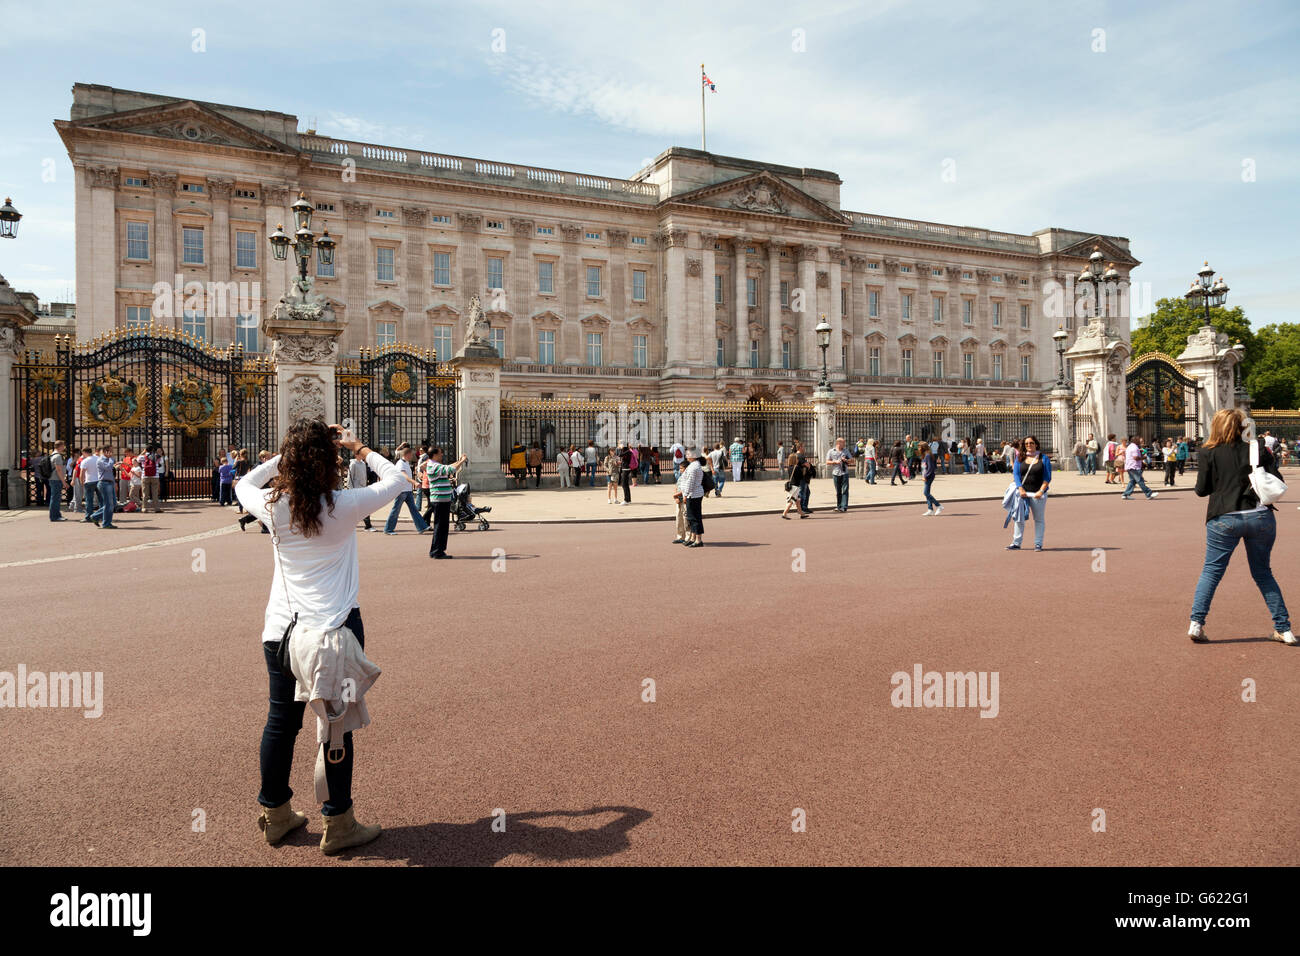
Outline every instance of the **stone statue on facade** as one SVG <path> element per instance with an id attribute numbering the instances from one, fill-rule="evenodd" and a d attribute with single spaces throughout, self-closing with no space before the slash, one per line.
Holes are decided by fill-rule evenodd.
<path id="1" fill-rule="evenodd" d="M 490 324 L 486 318 L 481 306 L 478 294 L 474 294 L 470 297 L 467 315 L 466 340 L 466 347 L 475 346 L 490 347 Z"/>

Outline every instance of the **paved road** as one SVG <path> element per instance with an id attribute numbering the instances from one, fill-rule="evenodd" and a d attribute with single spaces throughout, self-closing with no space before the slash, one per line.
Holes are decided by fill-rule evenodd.
<path id="1" fill-rule="evenodd" d="M 451 536 L 455 562 L 429 562 L 426 537 L 361 535 L 362 603 L 371 655 L 385 670 L 370 699 L 375 723 L 358 736 L 357 812 L 386 826 L 385 836 L 338 865 L 467 863 L 1300 864 L 1300 756 L 1292 734 L 1300 704 L 1300 653 L 1264 639 L 1272 628 L 1239 554 L 1208 621 L 1213 644 L 1196 647 L 1184 637 L 1190 593 L 1201 563 L 1203 502 L 1183 494 L 1154 501 L 1066 497 L 1050 503 L 1049 551 L 1007 553 L 996 502 L 955 502 L 941 518 L 921 518 L 919 503 L 783 522 L 771 515 L 712 522 L 702 551 L 672 546 L 664 523 L 511 526 Z M 4 562 L 114 547 L 116 554 L 0 568 L 5 627 L 0 636 L 0 669 L 103 671 L 106 703 L 98 720 L 72 710 L 0 710 L 6 737 L 0 776 L 0 863 L 318 865 L 319 816 L 281 848 L 267 848 L 255 828 L 257 744 L 264 716 L 265 676 L 258 640 L 271 567 L 266 536 L 235 532 L 140 549 L 131 546 L 223 528 L 231 515 L 196 506 L 167 513 L 120 533 L 26 519 L 0 524 Z M 923 670 L 998 672 L 998 716 L 985 720 L 976 709 L 891 707 L 891 674 Z M 1293 608 L 1300 607 L 1300 520 L 1286 504 L 1274 563 Z M 310 811 L 312 747 L 300 746 L 294 774 L 300 804 Z M 791 832 L 794 809 L 806 811 L 807 833 Z M 494 809 L 507 813 L 506 834 L 491 832 Z M 1242 680 L 1255 681 L 1258 702 L 1242 702 Z M 1094 808 L 1106 811 L 1106 833 L 1092 832 Z M 643 679 L 655 680 L 656 702 L 642 703 Z M 492 570 L 494 548 L 505 551 L 504 572 Z M 192 830 L 195 809 L 204 811 L 205 832 Z"/>

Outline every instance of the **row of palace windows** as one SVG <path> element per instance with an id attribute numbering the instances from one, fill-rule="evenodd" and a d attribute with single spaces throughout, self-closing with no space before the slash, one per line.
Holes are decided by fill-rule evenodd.
<path id="1" fill-rule="evenodd" d="M 881 347 L 868 347 L 867 374 L 871 376 L 882 376 L 882 364 Z M 913 348 L 901 349 L 901 376 L 906 377 L 915 377 L 916 359 Z M 931 359 L 932 377 L 939 378 L 945 377 L 945 351 L 933 350 Z M 962 352 L 962 379 L 975 379 L 975 352 Z M 1004 356 L 996 353 L 992 357 L 992 380 L 999 381 L 1004 380 Z M 1020 364 L 1020 381 L 1032 381 L 1032 357 L 1022 354 Z M 756 369 L 760 367 L 759 343 L 751 339 L 747 366 Z M 781 345 L 781 369 L 791 369 L 791 343 L 785 340 Z M 716 342 L 716 366 L 725 367 L 725 339 L 719 338 Z M 848 350 L 846 345 L 842 350 L 841 358 L 844 368 L 848 368 Z"/>

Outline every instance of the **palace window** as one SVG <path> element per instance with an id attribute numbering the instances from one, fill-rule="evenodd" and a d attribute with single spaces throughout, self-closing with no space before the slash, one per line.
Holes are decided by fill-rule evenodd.
<path id="1" fill-rule="evenodd" d="M 503 231 L 505 228 L 505 222 L 500 220 L 487 220 L 485 224 L 488 230 Z"/>
<path id="2" fill-rule="evenodd" d="M 962 278 L 968 280 L 973 278 L 973 274 L 969 271 L 964 271 L 962 274 Z"/>
<path id="3" fill-rule="evenodd" d="M 867 262 L 867 269 L 877 270 L 881 267 L 879 262 Z"/>
<path id="4" fill-rule="evenodd" d="M 1020 318 L 1020 327 L 1023 329 L 1030 329 L 1030 306 L 1026 304 L 1021 304 L 1019 308 Z"/>
<path id="5" fill-rule="evenodd" d="M 203 312 L 184 310 L 182 320 L 182 331 L 187 334 L 202 342 L 208 342 L 206 317 Z"/>
<path id="6" fill-rule="evenodd" d="M 1003 378 L 1003 356 L 1000 354 L 994 354 L 992 357 L 992 379 L 1000 382 Z"/>
<path id="7" fill-rule="evenodd" d="M 723 304 L 723 276 L 720 274 L 715 274 L 714 290 L 715 294 L 715 304 Z"/>
<path id="8" fill-rule="evenodd" d="M 968 326 L 973 324 L 973 301 L 969 299 L 962 300 L 962 316 L 963 324 Z"/>
<path id="9" fill-rule="evenodd" d="M 253 189 L 241 188 L 233 191 L 234 198 L 249 199 L 256 199 L 256 193 Z"/>
<path id="10" fill-rule="evenodd" d="M 974 353 L 970 352 L 963 352 L 963 364 L 962 377 L 969 380 L 974 378 Z"/>
<path id="11" fill-rule="evenodd" d="M 756 370 L 759 366 L 759 342 L 756 340 L 751 340 L 749 354 L 749 367 Z"/>
<path id="12" fill-rule="evenodd" d="M 432 331 L 433 347 L 437 358 L 443 362 L 452 356 L 452 325 L 435 325 Z"/>
<path id="13" fill-rule="evenodd" d="M 200 227 L 182 227 L 183 253 L 182 259 L 183 264 L 202 265 L 204 261 L 204 230 Z"/>
<path id="14" fill-rule="evenodd" d="M 841 316 L 847 316 L 849 311 L 848 302 L 848 289 L 845 287 L 841 287 Z"/>
<path id="15" fill-rule="evenodd" d="M 913 377 L 913 349 L 902 349 L 902 375 L 905 377 Z"/>
<path id="16" fill-rule="evenodd" d="M 912 299 L 912 294 L 903 294 L 900 299 L 901 309 L 901 317 L 903 321 L 911 321 L 912 317 L 911 313 Z"/>
<path id="17" fill-rule="evenodd" d="M 147 306 L 128 306 L 126 309 L 126 328 L 143 328 L 148 326 L 151 320 L 151 308 Z"/>
<path id="18" fill-rule="evenodd" d="M 644 246 L 647 244 L 647 238 L 644 236 L 633 236 L 631 239 L 631 244 L 635 245 Z"/>
<path id="19" fill-rule="evenodd" d="M 779 284 L 780 305 L 784 308 L 789 306 L 789 301 L 790 285 L 788 280 L 782 280 Z"/>
<path id="20" fill-rule="evenodd" d="M 1031 380 L 1032 374 L 1031 356 L 1026 355 L 1021 355 L 1021 368 L 1020 377 L 1021 381 L 1027 382 Z"/>
<path id="21" fill-rule="evenodd" d="M 326 264 L 320 262 L 319 255 L 316 258 L 316 276 L 322 278 L 335 278 L 335 263 L 332 261 Z"/>
<path id="22" fill-rule="evenodd" d="M 124 178 L 124 186 L 133 187 L 147 188 L 148 184 L 146 179 L 139 177 L 133 177 L 129 176 Z"/>
<path id="23" fill-rule="evenodd" d="M 376 214 L 377 218 L 392 219 L 396 219 L 396 214 L 395 210 L 386 208 L 376 208 Z"/>
<path id="24" fill-rule="evenodd" d="M 390 282 L 395 281 L 395 249 L 391 247 L 377 247 L 376 252 L 376 280 L 382 282 Z"/>
<path id="25" fill-rule="evenodd" d="M 900 265 L 900 272 L 909 274 L 913 272 L 913 267 L 909 265 Z"/>
<path id="26" fill-rule="evenodd" d="M 430 217 L 431 223 L 444 224 L 451 224 L 451 217 L 448 215 L 434 215 Z"/>
<path id="27" fill-rule="evenodd" d="M 935 268 L 931 270 L 931 275 L 934 277 L 943 277 L 944 273 L 942 269 Z"/>
<path id="28" fill-rule="evenodd" d="M 633 367 L 638 368 L 648 368 L 648 336 L 643 334 L 633 335 L 632 350 Z"/>
<path id="29" fill-rule="evenodd" d="M 757 295 L 758 297 L 757 281 L 757 277 L 746 277 L 746 288 L 747 306 L 752 308 L 758 306 Z"/>
<path id="30" fill-rule="evenodd" d="M 585 232 L 585 239 L 590 240 L 599 241 L 601 238 L 601 232 Z"/>
<path id="31" fill-rule="evenodd" d="M 791 368 L 791 343 L 788 341 L 783 341 L 781 350 L 782 368 L 787 370 Z"/>
<path id="32" fill-rule="evenodd" d="M 841 345 L 841 367 L 848 368 L 849 363 L 848 358 L 848 345 Z"/>
<path id="33" fill-rule="evenodd" d="M 378 347 L 382 347 L 395 344 L 396 340 L 396 323 L 392 321 L 381 321 L 376 323 L 376 343 Z"/>
<path id="34" fill-rule="evenodd" d="M 586 335 L 586 364 L 590 366 L 601 366 L 603 363 L 603 337 L 602 333 L 596 332 L 588 332 Z"/>
<path id="35" fill-rule="evenodd" d="M 944 378 L 944 353 L 940 350 L 933 350 L 933 378 Z"/>
<path id="36" fill-rule="evenodd" d="M 315 205 L 316 211 L 329 212 L 335 211 L 334 203 L 322 202 L 317 202 Z"/>
<path id="37" fill-rule="evenodd" d="M 992 318 L 992 325 L 995 327 L 1001 327 L 1002 323 L 1002 303 L 997 301 L 991 302 Z"/>
<path id="38" fill-rule="evenodd" d="M 144 260 L 149 260 L 149 224 L 145 222 L 127 222 L 126 226 L 127 244 L 127 259 Z"/>
<path id="39" fill-rule="evenodd" d="M 487 260 L 487 284 L 489 289 L 504 289 L 504 259 L 499 257 L 489 257 Z"/>
<path id="40" fill-rule="evenodd" d="M 868 293 L 868 313 L 871 318 L 879 317 L 879 291 L 871 289 Z"/>
<path id="41" fill-rule="evenodd" d="M 446 287 L 451 285 L 450 264 L 450 252 L 434 252 L 432 257 L 433 261 L 433 285 Z"/>
<path id="42" fill-rule="evenodd" d="M 538 330 L 538 363 L 545 365 L 553 365 L 555 361 L 555 332 L 551 330 Z"/>
<path id="43" fill-rule="evenodd" d="M 879 376 L 881 373 L 881 351 L 879 347 L 870 347 L 868 350 L 868 374 L 872 376 Z"/>
<path id="44" fill-rule="evenodd" d="M 647 300 L 647 273 L 643 270 L 633 270 L 632 275 L 632 297 L 633 301 L 643 302 Z"/>
<path id="45" fill-rule="evenodd" d="M 496 352 L 498 356 L 504 358 L 505 348 L 505 330 L 502 328 L 489 328 L 488 339 L 490 345 Z"/>
<path id="46" fill-rule="evenodd" d="M 939 324 L 943 323 L 944 319 L 943 312 L 943 296 L 932 296 L 933 318 L 934 323 Z"/>
<path id="47" fill-rule="evenodd" d="M 602 270 L 600 266 L 592 266 L 590 265 L 586 267 L 586 293 L 588 298 L 598 298 L 601 296 L 602 274 Z"/>
<path id="48" fill-rule="evenodd" d="M 241 315 L 236 315 L 235 328 L 235 344 L 241 346 L 245 352 L 255 353 L 259 351 L 258 342 L 259 321 L 256 315 Z"/>
<path id="49" fill-rule="evenodd" d="M 1000 275 L 994 275 L 991 277 L 991 281 L 996 283 L 1000 283 L 1003 281 L 1003 277 Z"/>
<path id="50" fill-rule="evenodd" d="M 547 236 L 554 235 L 554 227 L 548 226 L 539 226 L 536 231 L 538 235 L 542 235 Z"/>
<path id="51" fill-rule="evenodd" d="M 205 189 L 203 185 L 195 183 L 182 183 L 181 188 L 182 192 L 198 193 L 204 193 Z"/>
<path id="52" fill-rule="evenodd" d="M 554 294 L 553 273 L 554 262 L 543 260 L 538 262 L 537 266 L 538 276 L 538 292 L 542 294 Z"/>
<path id="53" fill-rule="evenodd" d="M 257 234 L 253 232 L 236 231 L 236 268 L 243 269 L 257 269 Z"/>
<path id="54" fill-rule="evenodd" d="M 715 362 L 717 367 L 723 367 L 725 364 L 725 356 L 724 339 L 718 338 L 716 342 Z"/>

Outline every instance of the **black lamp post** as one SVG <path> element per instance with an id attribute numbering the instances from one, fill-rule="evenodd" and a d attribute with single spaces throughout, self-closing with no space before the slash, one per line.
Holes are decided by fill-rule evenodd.
<path id="1" fill-rule="evenodd" d="M 1094 317 L 1105 319 L 1107 310 L 1103 302 L 1102 294 L 1109 298 L 1113 287 L 1117 285 L 1122 277 L 1112 262 L 1104 266 L 1104 259 L 1099 246 L 1095 246 L 1087 264 L 1082 270 L 1076 280 L 1077 285 L 1091 285 L 1094 304 Z"/>
<path id="2" fill-rule="evenodd" d="M 0 238 L 16 238 L 16 231 L 18 223 L 22 216 L 14 207 L 10 198 L 6 198 L 4 204 L 0 206 Z"/>
<path id="3" fill-rule="evenodd" d="M 1210 307 L 1220 307 L 1224 304 L 1229 288 L 1221 276 L 1216 282 L 1214 278 L 1215 272 L 1206 261 L 1184 296 L 1194 307 L 1198 301 L 1202 304 L 1204 324 L 1210 325 Z"/>
<path id="4" fill-rule="evenodd" d="M 830 387 L 828 379 L 827 360 L 827 351 L 830 345 L 832 328 L 826 321 L 825 314 L 821 314 L 821 320 L 815 329 L 819 347 L 822 353 L 822 371 L 820 380 L 817 388 L 822 391 L 829 391 Z"/>
<path id="5" fill-rule="evenodd" d="M 1065 387 L 1069 384 L 1066 379 L 1064 353 L 1065 355 L 1065 344 L 1068 338 L 1068 335 L 1063 326 L 1058 326 L 1058 331 L 1053 334 L 1053 338 L 1058 359 L 1058 378 L 1056 384 L 1058 388 Z"/>
<path id="6" fill-rule="evenodd" d="M 292 237 L 283 231 L 283 225 L 279 224 L 269 238 L 275 259 L 286 260 L 290 246 L 294 247 L 299 273 L 299 285 L 303 292 L 309 291 L 310 283 L 307 273 L 307 267 L 312 255 L 313 245 L 316 249 L 320 263 L 327 266 L 333 264 L 337 242 L 330 236 L 327 227 L 318 239 L 310 229 L 313 207 L 302 192 L 291 207 L 297 228 Z"/>

